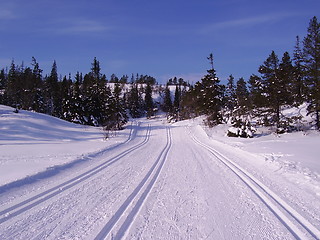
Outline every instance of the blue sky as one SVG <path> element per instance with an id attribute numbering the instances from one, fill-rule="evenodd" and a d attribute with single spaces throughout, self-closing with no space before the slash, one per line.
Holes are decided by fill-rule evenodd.
<path id="1" fill-rule="evenodd" d="M 251 74 L 256 73 L 258 68 L 273 50 L 281 57 L 284 51 L 293 52 L 296 34 L 305 37 L 310 19 L 316 15 L 320 21 L 320 0 L 270 0 L 266 1 L 254 0 L 92 0 L 9 0 L 0 0 L 0 68 L 9 66 L 12 60 L 19 65 L 23 60 L 25 65 L 29 66 L 33 55 L 45 73 L 49 73 L 54 60 L 57 60 L 58 72 L 63 75 L 70 73 L 73 75 L 78 71 L 85 73 L 89 72 L 94 56 L 99 60 L 103 72 L 109 77 L 113 73 L 119 76 L 133 73 L 146 74 L 156 77 L 158 81 L 162 82 L 174 76 L 182 77 L 189 82 L 199 80 L 210 66 L 206 58 L 212 52 L 215 60 L 214 65 L 219 78 L 224 80 L 232 73 L 236 79 L 243 77 L 247 80 Z"/>

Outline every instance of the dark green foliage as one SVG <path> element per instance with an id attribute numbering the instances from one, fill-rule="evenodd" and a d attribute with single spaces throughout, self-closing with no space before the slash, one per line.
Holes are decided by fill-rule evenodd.
<path id="1" fill-rule="evenodd" d="M 309 113 L 315 116 L 316 127 L 320 130 L 320 24 L 317 19 L 317 17 L 313 17 L 310 21 L 307 35 L 304 39 L 304 48 L 303 50 L 304 54 L 304 58 L 306 70 L 306 82 L 308 90 L 308 95 L 307 99 L 309 103 L 308 109 Z"/>
<path id="2" fill-rule="evenodd" d="M 246 115 L 249 109 L 249 93 L 244 78 L 240 78 L 237 82 L 235 92 L 236 97 L 236 101 L 237 111 L 238 115 Z"/>
<path id="3" fill-rule="evenodd" d="M 176 114 L 180 112 L 180 108 L 181 94 L 181 90 L 180 86 L 176 85 L 174 97 L 173 110 L 175 114 L 176 112 Z"/>
<path id="4" fill-rule="evenodd" d="M 168 114 L 169 116 L 173 111 L 173 106 L 171 97 L 171 93 L 169 88 L 168 85 L 167 85 L 165 89 L 164 98 L 164 102 L 162 108 L 162 110 Z"/>
<path id="5" fill-rule="evenodd" d="M 222 122 L 222 114 L 221 114 L 223 94 L 223 87 L 220 83 L 219 79 L 216 75 L 215 71 L 213 67 L 213 56 L 211 53 L 209 57 L 210 62 L 212 69 L 207 70 L 207 74 L 203 77 L 201 81 L 196 82 L 194 86 L 190 86 L 189 91 L 185 90 L 183 94 L 180 96 L 180 100 L 179 111 L 180 119 L 184 119 L 194 117 L 201 115 L 207 115 L 206 124 L 209 126 L 213 126 L 218 124 Z"/>
<path id="6" fill-rule="evenodd" d="M 150 117 L 154 116 L 154 103 L 152 97 L 152 88 L 150 83 L 148 83 L 146 87 L 145 94 L 145 107 L 147 118 L 152 118 Z"/>
<path id="7" fill-rule="evenodd" d="M 33 56 L 31 67 L 18 66 L 13 60 L 9 68 L 0 70 L 0 104 L 4 104 L 19 108 L 50 114 L 77 123 L 104 127 L 110 130 L 121 129 L 127 120 L 126 110 L 135 119 L 143 116 L 152 117 L 156 108 L 160 103 L 154 102 L 152 93 L 158 90 L 163 99 L 161 107 L 170 119 L 175 121 L 205 115 L 207 125 L 211 126 L 232 120 L 235 128 L 240 129 L 236 136 L 244 136 L 243 130 L 250 131 L 248 119 L 254 116 L 258 124 L 277 127 L 277 132 L 287 132 L 297 128 L 294 123 L 300 120 L 298 116 L 288 118 L 282 115 L 282 108 L 290 106 L 298 106 L 307 100 L 309 114 L 314 117 L 316 127 L 320 130 L 320 25 L 316 17 L 310 20 L 307 34 L 303 41 L 303 48 L 300 47 L 300 40 L 297 36 L 292 62 L 289 52 L 285 52 L 280 60 L 273 50 L 268 57 L 260 67 L 257 75 L 253 74 L 247 81 L 241 77 L 236 83 L 232 74 L 228 77 L 226 86 L 221 85 L 214 68 L 213 53 L 208 56 L 210 68 L 201 80 L 192 85 L 180 78 L 174 77 L 169 80 L 163 94 L 163 90 L 158 86 L 155 78 L 147 75 L 132 74 L 131 79 L 125 74 L 120 79 L 113 73 L 108 83 L 106 76 L 101 73 L 100 63 L 95 57 L 91 65 L 91 70 L 88 74 L 77 73 L 73 82 L 70 75 L 59 79 L 56 61 L 54 61 L 49 75 L 43 76 L 39 65 Z M 176 86 L 173 101 L 168 85 Z M 123 87 L 129 80 L 130 86 Z"/>
<path id="8" fill-rule="evenodd" d="M 208 59 L 209 59 L 212 66 L 211 70 L 207 70 L 207 74 L 203 77 L 201 82 L 197 82 L 194 89 L 197 94 L 197 98 L 196 103 L 200 114 L 204 114 L 208 116 L 206 123 L 210 126 L 216 125 L 222 122 L 222 117 L 220 111 L 222 107 L 222 98 L 223 94 L 219 79 L 216 75 L 215 69 L 213 67 L 213 58 L 211 53 Z"/>
<path id="9" fill-rule="evenodd" d="M 5 93 L 6 103 L 8 105 L 12 106 L 16 108 L 19 108 L 22 102 L 21 98 L 22 90 L 20 82 L 19 74 L 20 72 L 16 67 L 14 61 L 12 61 L 9 71 L 7 79 L 7 84 Z"/>
<path id="10" fill-rule="evenodd" d="M 167 83 L 167 85 L 177 85 L 186 87 L 191 85 L 190 84 L 186 82 L 183 78 L 179 78 L 179 79 L 176 77 L 172 78 L 170 78 Z"/>
<path id="11" fill-rule="evenodd" d="M 232 128 L 229 129 L 227 133 L 227 136 L 230 137 L 235 137 L 248 138 L 252 138 L 254 134 L 255 130 L 251 125 L 249 121 L 244 121 L 239 118 L 237 118 L 233 120 L 232 124 Z"/>
<path id="12" fill-rule="evenodd" d="M 260 66 L 259 71 L 261 73 L 261 77 L 263 85 L 262 90 L 266 97 L 266 103 L 265 107 L 269 108 L 269 113 L 273 116 L 272 121 L 280 128 L 280 121 L 281 107 L 286 104 L 288 104 L 293 101 L 290 94 L 290 90 L 292 79 L 292 75 L 293 69 L 289 55 L 286 51 L 283 56 L 281 64 L 278 58 L 274 51 L 272 52 L 264 63 L 264 64 Z"/>
<path id="13" fill-rule="evenodd" d="M 294 63 L 292 77 L 293 77 L 292 86 L 292 93 L 294 102 L 297 106 L 303 103 L 303 102 L 306 98 L 306 89 L 304 80 L 305 76 L 305 70 L 302 50 L 300 46 L 300 40 L 298 35 L 296 38 L 296 43 L 294 51 L 293 59 Z"/>
<path id="14" fill-rule="evenodd" d="M 253 107 L 258 108 L 265 107 L 267 103 L 267 98 L 265 94 L 264 93 L 264 85 L 262 79 L 258 76 L 253 74 L 253 75 L 250 76 L 249 81 L 249 95 L 250 101 L 253 106 Z"/>
<path id="15" fill-rule="evenodd" d="M 233 75 L 230 75 L 227 81 L 228 81 L 227 84 L 225 91 L 225 96 L 224 94 L 225 101 L 224 101 L 227 108 L 231 111 L 233 111 L 234 108 L 236 103 L 236 87 L 234 82 L 234 78 Z"/>
<path id="16" fill-rule="evenodd" d="M 47 104 L 46 105 L 46 113 L 57 117 L 61 117 L 62 115 L 62 111 L 60 103 L 61 103 L 61 98 L 59 89 L 58 78 L 57 65 L 55 60 L 54 62 L 51 71 L 50 75 L 46 78 L 45 82 L 44 93 L 45 100 Z"/>
<path id="17" fill-rule="evenodd" d="M 124 100 L 121 96 L 121 92 L 122 90 L 119 84 L 115 84 L 112 96 L 108 98 L 107 105 L 107 114 L 105 128 L 108 130 L 121 130 L 128 120 L 128 116 L 127 116 L 125 107 Z"/>
<path id="18" fill-rule="evenodd" d="M 133 84 L 129 93 L 128 92 L 127 101 L 127 107 L 132 118 L 139 118 L 143 116 L 143 100 L 139 91 L 138 86 L 137 84 Z"/>

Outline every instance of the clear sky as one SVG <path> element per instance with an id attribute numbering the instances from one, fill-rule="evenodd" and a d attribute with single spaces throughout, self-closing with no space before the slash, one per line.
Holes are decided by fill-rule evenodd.
<path id="1" fill-rule="evenodd" d="M 69 73 L 73 75 L 78 71 L 85 73 L 89 72 L 94 56 L 99 60 L 103 72 L 109 77 L 113 73 L 120 77 L 124 74 L 138 73 L 154 76 L 160 83 L 174 76 L 182 77 L 188 81 L 200 80 L 210 66 L 206 56 L 213 52 L 218 78 L 224 80 L 232 73 L 236 79 L 243 77 L 247 80 L 252 73 L 257 73 L 258 68 L 273 50 L 281 57 L 284 51 L 293 52 L 296 35 L 300 35 L 301 39 L 305 36 L 310 19 L 315 15 L 320 21 L 320 0 L 160 0 L 19 0 L 0 0 L 0 68 L 9 66 L 12 60 L 19 65 L 23 60 L 25 65 L 30 66 L 32 55 L 36 58 L 45 73 L 49 73 L 54 60 L 57 60 L 58 72 L 64 75 Z"/>

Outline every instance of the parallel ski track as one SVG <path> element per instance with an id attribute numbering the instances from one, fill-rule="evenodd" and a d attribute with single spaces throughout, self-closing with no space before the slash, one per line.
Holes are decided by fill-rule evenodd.
<path id="1" fill-rule="evenodd" d="M 192 134 L 189 134 L 194 142 L 210 152 L 214 156 L 230 169 L 252 190 L 276 216 L 286 227 L 290 232 L 296 239 L 310 239 L 298 228 L 297 224 L 301 226 L 314 238 L 320 240 L 320 231 L 301 215 L 288 204 L 277 195 L 269 188 L 260 181 L 255 177 L 244 169 L 210 146 L 207 145 L 199 140 Z M 290 215 L 295 221 L 291 221 L 284 213 L 285 212 Z"/>
<path id="2" fill-rule="evenodd" d="M 57 195 L 62 193 L 67 190 L 76 185 L 95 175 L 111 165 L 118 161 L 123 157 L 137 150 L 143 146 L 149 141 L 151 133 L 151 127 L 149 124 L 144 140 L 130 148 L 111 158 L 99 165 L 75 177 L 56 186 L 51 188 L 28 199 L 1 211 L 0 214 L 0 224 L 7 221 L 12 218 L 17 216 L 25 212 L 47 200 Z M 124 142 L 119 144 L 121 145 L 131 141 L 132 135 L 132 131 L 130 131 L 130 135 L 128 139 Z"/>
<path id="3" fill-rule="evenodd" d="M 171 129 L 167 126 L 167 142 L 164 148 L 161 152 L 157 159 L 148 172 L 139 184 L 128 197 L 119 208 L 108 222 L 104 226 L 95 238 L 95 240 L 101 240 L 107 238 L 108 236 L 114 240 L 121 239 L 123 238 L 134 221 L 134 220 L 147 198 L 150 192 L 158 178 L 168 156 L 168 153 L 172 145 Z M 122 217 L 126 217 L 124 221 L 115 235 L 113 235 L 112 230 Z M 136 202 L 129 213 L 126 213 L 127 209 L 133 204 L 134 200 L 136 200 Z M 139 199 L 137 199 L 137 195 L 141 192 Z M 144 186 L 146 186 L 143 191 L 142 190 Z"/>

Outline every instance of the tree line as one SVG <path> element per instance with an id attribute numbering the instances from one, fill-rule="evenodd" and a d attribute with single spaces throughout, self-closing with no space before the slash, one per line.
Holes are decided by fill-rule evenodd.
<path id="1" fill-rule="evenodd" d="M 128 114 L 136 118 L 146 115 L 151 116 L 153 112 L 154 105 L 152 99 L 152 90 L 151 86 L 156 84 L 155 78 L 147 75 L 132 75 L 131 80 L 125 75 L 120 78 L 113 74 L 108 81 L 106 75 L 101 73 L 100 63 L 95 57 L 91 65 L 91 72 L 84 74 L 77 72 L 73 80 L 70 74 L 61 78 L 58 74 L 56 61 L 54 61 L 49 75 L 43 76 L 43 70 L 40 69 L 39 64 L 33 56 L 31 67 L 17 66 L 13 60 L 9 68 L 0 70 L 0 104 L 8 105 L 18 109 L 30 110 L 51 115 L 72 122 L 87 125 L 98 126 L 102 126 L 109 130 L 121 129 L 128 119 Z M 124 84 L 129 84 L 133 87 L 124 91 Z"/>
<path id="2" fill-rule="evenodd" d="M 225 85 L 221 84 L 214 68 L 214 61 L 213 54 L 209 55 L 208 59 L 211 66 L 206 75 L 199 81 L 192 85 L 179 78 L 174 77 L 168 80 L 165 86 L 159 85 L 154 77 L 146 75 L 132 74 L 131 79 L 126 74 L 119 78 L 113 73 L 108 81 L 106 75 L 102 74 L 99 62 L 95 57 L 91 65 L 91 72 L 84 74 L 77 72 L 73 80 L 70 75 L 59 78 L 55 60 L 49 75 L 44 76 L 34 56 L 30 67 L 18 66 L 12 60 L 11 67 L 0 70 L 0 103 L 12 106 L 18 109 L 26 109 L 48 114 L 76 123 L 97 126 L 103 126 L 107 129 L 120 129 L 127 121 L 129 116 L 136 118 L 144 116 L 151 118 L 159 108 L 166 113 L 169 120 L 174 121 L 192 118 L 202 115 L 206 116 L 206 124 L 210 126 L 225 122 L 231 122 L 235 127 L 250 128 L 252 117 L 259 119 L 259 124 L 276 126 L 277 131 L 289 131 L 299 119 L 295 118 L 288 118 L 281 114 L 281 109 L 285 106 L 298 106 L 306 101 L 308 105 L 308 113 L 313 117 L 316 129 L 320 129 L 320 24 L 315 16 L 310 21 L 306 36 L 302 40 L 297 36 L 294 51 L 291 58 L 289 52 L 285 52 L 281 58 L 273 51 L 258 69 L 258 74 L 252 74 L 247 81 L 243 78 L 236 80 L 231 74 Z M 159 98 L 153 98 L 156 94 Z"/>
<path id="3" fill-rule="evenodd" d="M 211 67 L 201 81 L 196 82 L 181 98 L 181 104 L 179 116 L 184 119 L 201 115 L 207 115 L 206 123 L 211 126 L 224 122 L 231 122 L 234 126 L 245 128 L 250 127 L 250 120 L 254 117 L 259 118 L 259 124 L 270 126 L 275 126 L 278 132 L 293 130 L 295 123 L 299 121 L 299 117 L 289 118 L 281 114 L 281 109 L 285 106 L 298 106 L 303 103 L 308 103 L 307 111 L 314 119 L 314 125 L 319 131 L 320 127 L 320 24 L 315 16 L 310 21 L 307 34 L 301 43 L 299 36 L 296 37 L 296 42 L 292 58 L 288 52 L 284 53 L 281 60 L 273 50 L 258 70 L 258 74 L 252 74 L 248 80 L 241 78 L 236 81 L 232 75 L 230 75 L 226 85 L 221 85 L 213 65 L 214 60 L 212 54 L 208 57 Z"/>

